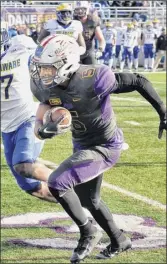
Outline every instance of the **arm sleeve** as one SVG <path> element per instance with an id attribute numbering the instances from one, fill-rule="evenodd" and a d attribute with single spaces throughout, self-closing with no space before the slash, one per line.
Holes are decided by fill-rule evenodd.
<path id="1" fill-rule="evenodd" d="M 103 65 L 98 69 L 95 80 L 95 84 L 94 86 L 96 94 L 100 97 L 98 98 L 102 98 L 108 95 L 113 92 L 116 88 L 117 84 L 115 77 L 115 75 L 108 66 Z"/>
<path id="2" fill-rule="evenodd" d="M 140 93 L 142 97 L 143 97 L 152 105 L 159 115 L 161 117 L 163 117 L 166 112 L 166 107 L 162 100 L 153 87 L 150 81 L 148 80 L 143 76 L 139 74 L 133 74 L 127 73 L 125 77 L 126 77 L 126 80 L 122 80 L 122 83 L 121 80 L 121 74 L 117 73 L 115 74 L 117 82 L 117 86 L 113 93 L 118 93 L 116 94 L 122 93 L 126 93 L 136 91 Z"/>

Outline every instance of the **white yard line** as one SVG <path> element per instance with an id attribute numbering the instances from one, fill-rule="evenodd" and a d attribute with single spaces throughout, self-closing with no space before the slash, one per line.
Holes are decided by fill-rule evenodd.
<path id="1" fill-rule="evenodd" d="M 118 186 L 110 184 L 104 181 L 103 180 L 102 186 L 106 187 L 110 189 L 121 193 L 127 196 L 132 197 L 132 198 L 143 202 L 157 208 L 164 210 L 166 210 L 166 205 L 164 205 L 157 201 L 150 199 L 146 197 L 133 192 L 127 191 L 126 189 L 122 188 L 121 188 Z"/>
<path id="2" fill-rule="evenodd" d="M 152 81 L 150 81 L 154 84 L 166 84 L 166 82 L 158 82 L 154 81 L 156 82 Z"/>
<path id="3" fill-rule="evenodd" d="M 140 103 L 149 104 L 147 101 L 141 100 L 137 98 L 133 98 L 125 97 L 126 98 L 117 96 L 114 96 L 116 95 L 112 96 L 112 100 L 121 101 L 129 101 L 136 102 Z"/>
<path id="4" fill-rule="evenodd" d="M 147 71 L 149 72 L 145 71 L 141 72 L 140 71 L 137 73 L 141 74 L 139 73 L 144 74 L 166 74 L 166 71 L 155 72 L 151 72 Z"/>
<path id="5" fill-rule="evenodd" d="M 135 121 L 124 121 L 124 123 L 130 124 L 136 126 L 140 126 L 141 124 Z"/>

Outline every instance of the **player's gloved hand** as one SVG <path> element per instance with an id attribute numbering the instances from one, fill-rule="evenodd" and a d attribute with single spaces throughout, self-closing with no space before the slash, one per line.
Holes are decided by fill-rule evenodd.
<path id="1" fill-rule="evenodd" d="M 38 129 L 38 135 L 40 139 L 49 139 L 57 135 L 63 134 L 63 133 L 67 132 L 70 128 L 72 126 L 59 124 L 61 123 L 62 120 L 63 122 L 64 117 L 63 115 L 61 116 L 56 120 L 58 121 L 53 122 L 49 122 L 44 125 Z"/>
<path id="2" fill-rule="evenodd" d="M 101 49 L 99 49 L 95 51 L 95 59 L 99 59 L 102 55 L 103 53 Z"/>
<path id="3" fill-rule="evenodd" d="M 164 115 L 160 117 L 160 123 L 159 127 L 158 138 L 161 139 L 163 132 L 163 130 L 167 130 L 167 125 L 166 116 L 166 112 Z"/>

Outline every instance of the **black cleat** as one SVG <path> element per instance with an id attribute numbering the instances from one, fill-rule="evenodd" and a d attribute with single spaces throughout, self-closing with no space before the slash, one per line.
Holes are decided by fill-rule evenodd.
<path id="1" fill-rule="evenodd" d="M 70 260 L 72 264 L 76 263 L 74 264 L 80 263 L 80 261 L 86 258 L 91 252 L 98 243 L 102 237 L 102 232 L 98 230 L 95 233 L 89 236 L 81 236 L 78 242 L 78 244 L 76 248 L 74 250 Z"/>
<path id="2" fill-rule="evenodd" d="M 120 243 L 119 246 L 119 247 L 112 246 L 112 244 L 110 244 L 102 251 L 95 257 L 98 259 L 106 259 L 113 258 L 114 256 L 119 254 L 122 253 L 122 252 L 132 248 L 132 243 L 130 238 L 128 237 L 126 237 L 126 240 Z"/>

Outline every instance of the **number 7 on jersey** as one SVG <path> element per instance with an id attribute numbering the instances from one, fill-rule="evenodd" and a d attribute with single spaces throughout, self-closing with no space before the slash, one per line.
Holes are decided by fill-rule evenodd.
<path id="1" fill-rule="evenodd" d="M 0 79 L 1 83 L 4 83 L 5 84 L 4 88 L 5 86 L 5 99 L 9 99 L 9 88 L 12 82 L 13 78 L 13 74 L 8 74 L 10 75 L 1 76 Z"/>

